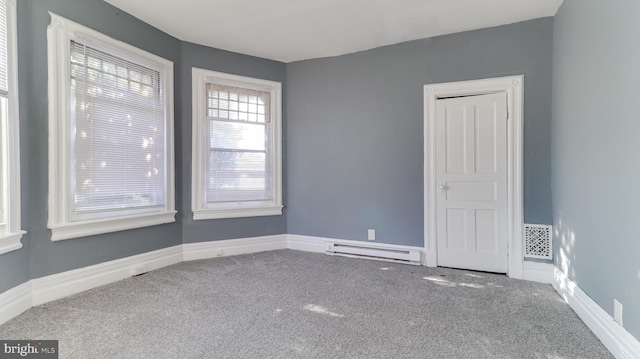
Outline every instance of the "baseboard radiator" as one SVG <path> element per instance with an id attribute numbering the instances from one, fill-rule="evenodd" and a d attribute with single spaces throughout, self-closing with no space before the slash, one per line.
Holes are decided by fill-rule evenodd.
<path id="1" fill-rule="evenodd" d="M 420 265 L 421 261 L 421 253 L 417 250 L 407 250 L 391 248 L 374 247 L 363 245 L 359 245 L 335 243 L 327 243 L 326 248 L 326 253 L 332 255 L 337 255 L 355 258 L 363 258 L 368 259 L 403 263 L 416 265 Z"/>

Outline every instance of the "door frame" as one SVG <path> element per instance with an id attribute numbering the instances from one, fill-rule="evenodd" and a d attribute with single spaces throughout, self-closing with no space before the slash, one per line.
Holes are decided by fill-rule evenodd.
<path id="1" fill-rule="evenodd" d="M 438 267 L 437 244 L 436 200 L 437 196 L 436 171 L 436 134 L 435 130 L 436 112 L 436 101 L 443 98 L 500 93 L 506 93 L 508 110 L 507 131 L 507 203 L 508 273 L 508 277 L 523 279 L 524 260 L 522 243 L 524 222 L 523 217 L 523 137 L 524 75 L 466 81 L 424 85 L 424 236 L 425 264 L 429 267 Z"/>

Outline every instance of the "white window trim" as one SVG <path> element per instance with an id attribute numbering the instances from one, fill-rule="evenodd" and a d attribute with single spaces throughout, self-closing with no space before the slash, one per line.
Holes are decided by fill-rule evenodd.
<path id="1" fill-rule="evenodd" d="M 192 68 L 192 202 L 193 220 L 200 220 L 282 215 L 282 150 L 281 146 L 282 126 L 281 116 L 282 112 L 282 85 L 278 82 L 241 76 L 196 68 Z M 239 206 L 230 206 L 218 208 L 208 208 L 205 201 L 207 156 L 209 140 L 207 136 L 205 116 L 206 103 L 205 98 L 205 84 L 210 82 L 223 85 L 271 92 L 271 117 L 272 123 L 270 135 L 273 139 L 270 150 L 274 157 L 275 192 L 273 205 L 253 207 Z"/>
<path id="2" fill-rule="evenodd" d="M 48 67 L 49 79 L 48 83 L 49 117 L 49 209 L 48 227 L 52 230 L 52 241 L 62 240 L 175 222 L 175 200 L 173 112 L 173 62 L 162 58 L 112 38 L 50 12 L 51 20 L 47 33 L 48 39 Z M 125 51 L 134 56 L 134 62 L 145 63 L 165 69 L 161 72 L 161 85 L 166 96 L 165 106 L 166 120 L 166 193 L 164 206 L 159 212 L 135 215 L 129 215 L 95 220 L 71 221 L 69 215 L 70 203 L 67 203 L 70 190 L 68 186 L 70 149 L 68 143 L 70 108 L 70 42 L 75 39 L 79 39 L 88 44 L 92 39 L 116 50 Z"/>
<path id="3" fill-rule="evenodd" d="M 21 238 L 26 232 L 21 229 L 21 200 L 20 177 L 20 169 L 19 112 L 18 79 L 17 38 L 17 21 L 16 0 L 7 0 L 7 33 L 8 67 L 8 88 L 9 92 L 8 105 L 8 118 L 7 125 L 4 129 L 7 139 L 2 150 L 4 168 L 2 168 L 3 179 L 5 184 L 3 196 L 4 200 L 2 204 L 5 215 L 5 225 L 0 232 L 0 255 L 22 248 Z"/>

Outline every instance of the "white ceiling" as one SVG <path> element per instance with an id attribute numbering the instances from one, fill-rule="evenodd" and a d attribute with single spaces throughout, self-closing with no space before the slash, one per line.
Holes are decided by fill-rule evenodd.
<path id="1" fill-rule="evenodd" d="M 104 0 L 117 7 L 181 40 L 235 52 L 286 62 L 345 54 L 416 39 L 506 24 L 537 18 L 555 15 L 563 0 L 178 0 Z"/>

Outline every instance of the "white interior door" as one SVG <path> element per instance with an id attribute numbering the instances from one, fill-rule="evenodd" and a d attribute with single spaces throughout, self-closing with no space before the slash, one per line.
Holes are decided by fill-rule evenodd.
<path id="1" fill-rule="evenodd" d="M 436 100 L 436 183 L 438 187 L 437 202 L 437 245 L 438 265 L 441 266 L 504 273 L 508 272 L 507 163 L 507 102 L 506 93 L 493 94 Z"/>

